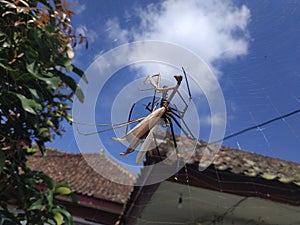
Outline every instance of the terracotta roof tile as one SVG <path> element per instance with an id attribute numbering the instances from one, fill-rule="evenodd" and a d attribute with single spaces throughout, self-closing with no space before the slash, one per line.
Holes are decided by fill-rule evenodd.
<path id="1" fill-rule="evenodd" d="M 234 173 L 238 173 L 243 174 L 247 176 L 257 176 L 269 180 L 277 180 L 283 183 L 293 183 L 299 186 L 300 182 L 300 165 L 296 163 L 266 156 L 259 155 L 254 153 L 234 149 L 225 147 L 221 147 L 220 151 L 217 156 L 214 162 L 216 168 L 221 169 L 220 166 L 223 166 L 223 170 L 225 167 Z M 223 160 L 224 154 L 227 156 L 227 160 Z M 218 161 L 218 163 L 215 162 Z"/>
<path id="2" fill-rule="evenodd" d="M 125 203 L 131 192 L 136 179 L 135 175 L 117 163 L 112 159 L 102 152 L 85 154 L 84 157 L 78 153 L 71 153 L 57 150 L 52 148 L 47 148 L 47 156 L 45 160 L 40 154 L 36 154 L 28 158 L 28 165 L 34 170 L 43 171 L 57 181 L 66 181 L 76 193 L 97 198 L 121 203 Z M 131 186 L 123 185 L 122 184 L 113 182 L 105 178 L 98 173 L 86 162 L 85 157 L 89 158 L 90 162 L 92 166 L 98 166 L 111 172 L 111 176 L 115 178 L 113 179 L 122 183 L 122 179 L 126 179 L 126 182 L 132 184 Z"/>
<path id="3" fill-rule="evenodd" d="M 205 167 L 206 160 L 210 164 L 209 158 L 210 154 L 214 156 L 213 164 L 217 170 L 228 170 L 235 174 L 242 174 L 251 177 L 260 177 L 269 180 L 277 180 L 283 183 L 293 183 L 300 186 L 300 164 L 275 158 L 273 158 L 241 150 L 234 149 L 229 147 L 221 146 L 218 151 L 218 145 L 209 145 L 209 148 L 206 148 L 207 144 L 206 142 L 193 140 L 182 137 L 181 138 L 177 137 L 177 143 L 179 152 L 185 162 L 190 164 L 199 163 L 199 169 L 202 170 L 202 163 Z M 178 159 L 174 153 L 173 141 L 167 139 L 166 141 L 160 140 L 161 143 L 159 147 L 161 156 L 169 156 L 165 163 L 173 163 Z M 163 138 L 167 135 L 161 134 Z M 161 137 L 157 134 L 157 138 Z M 196 148 L 192 147 L 196 145 Z"/>

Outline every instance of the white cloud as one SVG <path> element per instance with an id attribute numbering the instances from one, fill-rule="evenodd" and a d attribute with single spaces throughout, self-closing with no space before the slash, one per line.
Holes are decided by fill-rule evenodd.
<path id="1" fill-rule="evenodd" d="M 197 79 L 201 85 L 201 94 L 198 86 L 193 88 L 193 82 L 190 83 L 192 89 L 193 97 L 197 94 L 201 95 L 203 92 L 206 96 L 211 96 L 208 100 L 209 104 L 218 105 L 222 112 L 219 113 L 216 108 L 211 117 L 207 117 L 204 121 L 212 125 L 218 125 L 223 126 L 226 116 L 222 110 L 223 103 L 220 96 L 219 87 L 216 83 L 219 77 L 222 73 L 217 66 L 218 62 L 222 62 L 235 59 L 248 53 L 249 37 L 247 27 L 250 21 L 250 10 L 244 5 L 238 6 L 231 0 L 224 1 L 214 0 L 167 0 L 155 4 L 151 4 L 143 8 L 137 9 L 133 12 L 138 19 L 137 22 L 128 24 L 124 23 L 120 23 L 118 19 L 112 19 L 107 22 L 107 31 L 109 39 L 116 44 L 121 44 L 136 41 L 152 40 L 161 41 L 174 44 L 187 49 L 202 59 L 217 76 L 212 77 L 204 65 L 192 68 L 186 68 L 193 63 L 183 56 L 177 57 L 176 52 L 171 50 L 167 53 L 163 51 L 161 55 L 167 55 L 172 58 L 178 58 L 176 67 L 185 66 L 186 71 L 194 78 L 197 76 Z M 180 71 L 162 63 L 157 62 L 151 63 L 135 64 L 131 67 L 138 70 L 138 76 L 142 74 L 144 76 L 152 74 L 160 73 L 173 81 L 170 77 Z M 147 58 L 147 54 L 151 55 L 153 51 L 141 50 L 137 49 L 133 52 L 129 50 L 123 54 L 117 57 L 121 59 L 133 57 Z"/>
<path id="2" fill-rule="evenodd" d="M 117 41 L 120 42 L 127 42 L 129 38 L 129 32 L 125 29 L 121 29 L 119 22 L 115 17 L 114 19 L 108 20 L 106 24 L 107 28 L 106 33 L 107 31 L 108 37 L 108 38 L 112 39 L 115 43 Z"/>
<path id="3" fill-rule="evenodd" d="M 232 1 L 204 0 L 192 0 L 188 1 L 176 0 L 167 0 L 159 4 L 151 4 L 144 8 L 135 10 L 140 22 L 135 26 L 130 28 L 122 28 L 118 20 L 114 19 L 108 21 L 107 23 L 109 38 L 113 41 L 118 41 L 118 44 L 132 41 L 147 40 L 156 40 L 165 41 L 177 44 L 189 49 L 195 53 L 212 67 L 214 63 L 220 60 L 233 59 L 247 54 L 248 48 L 248 37 L 247 28 L 250 18 L 250 10 L 245 6 L 238 7 L 234 5 Z"/>
<path id="4" fill-rule="evenodd" d="M 81 2 L 78 0 L 69 0 L 68 3 L 72 4 L 71 10 L 73 10 L 74 11 L 76 15 L 78 15 L 83 12 L 86 8 L 86 5 Z"/>
<path id="5" fill-rule="evenodd" d="M 205 125 L 210 125 L 214 126 L 213 125 L 217 126 L 223 124 L 224 124 L 225 121 L 224 120 L 223 115 L 220 115 L 217 113 L 213 115 L 205 115 L 201 117 L 201 123 L 203 123 Z"/>

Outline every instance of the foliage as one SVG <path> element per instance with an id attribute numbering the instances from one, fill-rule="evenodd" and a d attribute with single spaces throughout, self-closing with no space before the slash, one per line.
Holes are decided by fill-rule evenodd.
<path id="1" fill-rule="evenodd" d="M 22 219 L 29 224 L 42 224 L 46 222 L 50 224 L 62 224 L 64 220 L 71 225 L 72 219 L 69 213 L 63 208 L 54 204 L 54 197 L 60 194 L 70 195 L 70 189 L 66 183 L 57 183 L 43 173 L 31 170 L 26 164 L 26 156 L 34 154 L 35 150 L 30 147 L 34 141 L 44 156 L 46 152 L 45 143 L 53 140 L 53 136 L 62 134 L 61 122 L 64 118 L 71 123 L 72 119 L 69 113 L 71 97 L 75 93 L 79 99 L 83 102 L 83 94 L 75 81 L 68 74 L 72 72 L 83 77 L 83 72 L 70 62 L 74 55 L 73 48 L 77 42 L 81 44 L 87 41 L 84 36 L 75 34 L 71 24 L 71 16 L 73 12 L 67 8 L 68 4 L 63 0 L 55 0 L 51 1 L 45 0 L 0 0 L 0 74 L 0 112 L 1 116 L 0 137 L 0 217 L 10 218 L 13 224 L 19 224 Z M 17 207 L 17 212 L 13 213 L 9 209 L 9 204 Z"/>

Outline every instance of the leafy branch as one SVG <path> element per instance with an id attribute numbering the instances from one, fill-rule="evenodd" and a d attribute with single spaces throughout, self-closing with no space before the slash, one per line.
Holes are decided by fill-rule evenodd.
<path id="1" fill-rule="evenodd" d="M 62 135 L 61 123 L 64 119 L 71 123 L 72 119 L 69 112 L 73 94 L 76 94 L 79 101 L 84 101 L 84 96 L 79 86 L 69 74 L 72 73 L 84 78 L 84 72 L 71 63 L 74 56 L 74 48 L 77 44 L 84 44 L 88 47 L 86 34 L 76 34 L 71 25 L 72 10 L 68 9 L 70 5 L 64 0 L 0 0 L 0 80 L 0 115 L 1 119 L 0 132 L 0 218 L 9 218 L 12 224 L 20 224 L 20 221 L 27 221 L 27 224 L 62 224 L 65 220 L 69 224 L 73 223 L 69 213 L 61 206 L 54 205 L 54 198 L 58 195 L 72 195 L 70 187 L 64 183 L 57 183 L 45 174 L 30 170 L 26 163 L 26 157 L 36 152 L 31 147 L 32 143 L 36 143 L 44 156 L 46 155 L 45 143 L 53 140 L 55 135 Z M 16 214 L 11 211 L 11 205 L 18 209 Z"/>

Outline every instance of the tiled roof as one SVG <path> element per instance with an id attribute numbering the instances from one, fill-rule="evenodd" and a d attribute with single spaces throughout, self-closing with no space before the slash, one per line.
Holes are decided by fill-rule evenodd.
<path id="1" fill-rule="evenodd" d="M 221 147 L 220 151 L 217 156 L 213 163 L 217 169 L 222 170 L 229 170 L 233 173 L 238 174 L 243 174 L 250 177 L 260 177 L 267 180 L 277 180 L 283 183 L 293 183 L 300 186 L 300 164 L 292 162 L 266 156 L 259 155 L 254 153 L 248 152 L 242 150 L 238 150 L 226 147 Z"/>
<path id="2" fill-rule="evenodd" d="M 229 147 L 213 145 L 203 141 L 199 141 L 177 136 L 176 139 L 180 156 L 186 164 L 186 168 L 182 168 L 178 175 L 178 179 L 175 179 L 175 174 L 167 180 L 176 183 L 227 193 L 248 197 L 256 197 L 271 200 L 276 202 L 285 203 L 298 206 L 300 205 L 300 164 L 240 150 L 234 149 Z M 129 224 L 134 224 L 134 222 L 140 215 L 161 183 L 154 183 L 146 186 L 135 186 L 133 191 L 127 203 L 117 224 L 122 224 L 124 220 Z M 147 155 L 146 165 L 162 160 L 167 164 L 172 164 L 176 163 L 178 159 L 175 153 L 174 144 L 171 137 L 160 131 L 155 135 L 156 141 L 159 145 L 157 149 L 156 148 Z M 136 182 L 142 183 L 155 177 L 163 171 L 158 167 L 143 167 Z M 209 160 L 211 155 L 213 160 Z"/>
<path id="3" fill-rule="evenodd" d="M 57 181 L 66 181 L 76 193 L 87 196 L 91 196 L 95 198 L 107 200 L 120 203 L 125 203 L 131 192 L 136 178 L 135 175 L 117 163 L 103 152 L 97 153 L 88 153 L 84 155 L 77 153 L 72 153 L 61 151 L 51 148 L 47 148 L 47 156 L 45 160 L 40 154 L 36 154 L 28 158 L 28 164 L 31 169 L 42 171 Z M 85 158 L 94 159 L 89 161 L 92 165 L 96 164 L 102 168 L 110 171 L 111 177 L 120 182 L 118 183 L 113 182 L 105 178 L 98 173 L 86 162 Z M 122 179 L 126 179 L 126 184 L 131 183 L 132 186 L 122 185 Z"/>
<path id="4" fill-rule="evenodd" d="M 206 148 L 207 144 L 206 142 L 193 140 L 181 137 L 178 137 L 177 143 L 179 152 L 187 164 L 199 163 L 199 170 L 203 170 L 209 164 L 211 164 L 211 160 L 208 159 L 211 154 L 214 158 L 212 162 L 216 169 L 221 170 L 227 170 L 235 174 L 242 174 L 251 177 L 259 177 L 268 180 L 277 180 L 283 183 L 292 183 L 300 186 L 300 164 L 275 158 L 264 156 L 254 153 L 222 146 L 218 149 L 218 145 L 209 145 L 209 148 Z M 167 162 L 172 163 L 177 160 L 176 154 L 174 152 L 173 142 L 167 139 L 168 142 L 162 142 L 159 147 L 161 156 L 168 156 Z"/>

